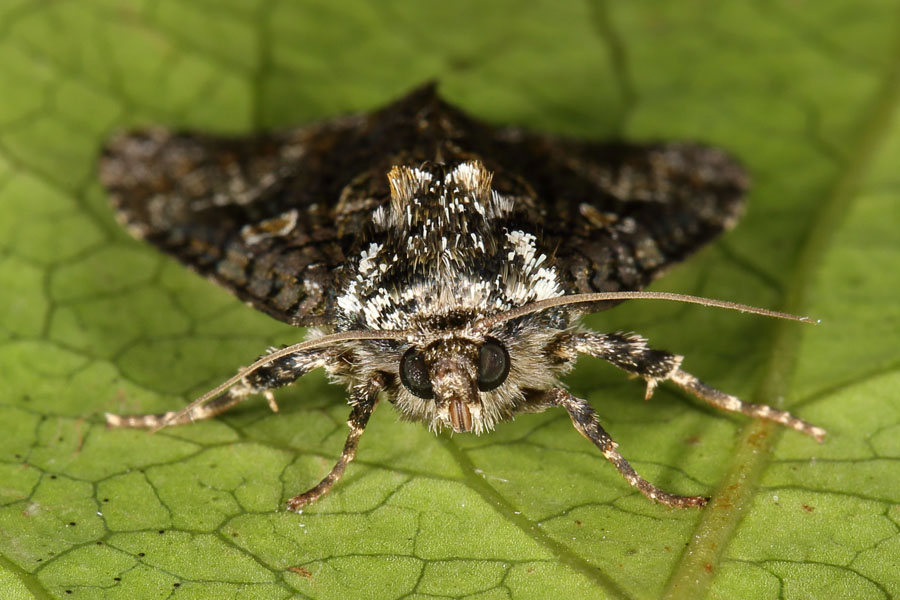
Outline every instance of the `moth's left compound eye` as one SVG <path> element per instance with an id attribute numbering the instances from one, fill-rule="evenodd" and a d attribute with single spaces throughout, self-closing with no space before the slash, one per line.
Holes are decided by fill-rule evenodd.
<path id="1" fill-rule="evenodd" d="M 426 400 L 434 398 L 434 394 L 427 367 L 423 355 L 415 348 L 410 348 L 402 357 L 399 370 L 401 381 L 406 388 L 413 394 L 418 397 Z"/>
<path id="2" fill-rule="evenodd" d="M 496 340 L 488 338 L 481 347 L 479 353 L 478 387 L 480 391 L 485 392 L 490 391 L 500 386 L 506 379 L 509 373 L 510 365 L 509 355 L 505 347 Z"/>

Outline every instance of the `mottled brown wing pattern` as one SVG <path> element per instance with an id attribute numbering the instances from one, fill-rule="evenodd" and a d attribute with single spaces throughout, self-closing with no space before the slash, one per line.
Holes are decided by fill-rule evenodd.
<path id="1" fill-rule="evenodd" d="M 430 84 L 372 114 L 336 118 L 312 125 L 276 133 L 234 138 L 175 132 L 159 128 L 120 134 L 107 143 L 100 159 L 100 176 L 121 222 L 136 237 L 148 241 L 229 290 L 255 308 L 297 327 L 330 322 L 336 270 L 341 268 L 376 207 L 387 201 L 389 193 L 387 174 L 393 164 L 415 164 L 436 158 L 442 145 L 452 136 L 444 113 L 462 114 L 441 102 Z"/>
<path id="2" fill-rule="evenodd" d="M 637 290 L 732 226 L 740 217 L 749 180 L 743 168 L 723 150 L 692 143 L 633 144 L 621 142 L 587 142 L 539 134 L 516 128 L 500 129 L 473 118 L 439 98 L 433 86 L 424 86 L 380 112 L 386 124 L 407 147 L 426 148 L 425 159 L 436 152 L 439 159 L 464 160 L 477 157 L 494 173 L 494 189 L 518 197 L 520 217 L 530 221 L 524 229 L 544 231 L 545 245 L 556 248 L 556 264 L 569 283 L 571 293 Z M 532 192 L 523 194 L 523 181 Z"/>
<path id="3" fill-rule="evenodd" d="M 333 143 L 345 131 L 355 131 L 352 123 L 346 121 L 250 138 L 223 138 L 153 129 L 119 135 L 106 146 L 100 164 L 101 180 L 109 191 L 119 219 L 135 237 L 145 239 L 225 287 L 256 308 L 280 320 L 296 325 L 306 325 L 328 320 L 328 293 L 335 269 L 343 263 L 346 241 L 340 240 L 335 228 L 333 197 L 339 195 L 342 184 L 315 176 L 321 166 L 316 144 Z"/>
<path id="4" fill-rule="evenodd" d="M 110 192 L 120 218 L 134 235 L 144 238 L 275 318 L 300 326 L 328 321 L 335 274 L 351 253 L 374 210 L 388 199 L 387 173 L 393 166 L 481 159 L 494 174 L 494 189 L 519 198 L 519 218 L 528 221 L 526 229 L 543 232 L 545 246 L 554 248 L 556 264 L 573 293 L 636 290 L 734 224 L 742 210 L 747 174 L 724 151 L 688 143 L 645 145 L 582 142 L 511 129 L 499 129 L 472 118 L 439 98 L 433 85 L 425 85 L 373 114 L 340 118 L 280 133 L 233 139 L 174 133 L 159 129 L 121 135 L 108 144 L 101 161 L 101 179 Z"/>
<path id="5" fill-rule="evenodd" d="M 546 217 L 543 221 L 543 231 L 548 245 L 556 248 L 557 266 L 571 284 L 571 293 L 581 293 L 638 290 L 660 275 L 668 267 L 682 260 L 736 223 L 742 212 L 748 178 L 744 170 L 723 150 L 689 143 L 635 145 L 623 143 L 586 143 L 530 134 L 519 131 L 507 131 L 498 137 L 496 156 L 508 165 L 516 164 L 534 190 Z"/>

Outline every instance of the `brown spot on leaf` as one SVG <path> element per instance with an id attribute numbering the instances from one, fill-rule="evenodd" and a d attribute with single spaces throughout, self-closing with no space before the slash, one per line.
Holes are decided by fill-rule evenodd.
<path id="1" fill-rule="evenodd" d="M 305 568 L 300 566 L 293 566 L 295 567 L 290 567 L 286 570 L 299 575 L 305 578 L 312 578 L 313 575 L 312 572 Z"/>

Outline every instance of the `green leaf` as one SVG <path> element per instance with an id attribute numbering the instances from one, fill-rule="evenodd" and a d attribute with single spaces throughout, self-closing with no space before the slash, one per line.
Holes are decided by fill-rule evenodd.
<path id="1" fill-rule="evenodd" d="M 900 118 L 900 11 L 891 0 L 729 3 L 310 1 L 85 0 L 78 2 L 7 1 L 0 5 L 0 461 L 0 587 L 7 598 L 616 598 L 888 598 L 900 596 L 900 203 Z M 388 404 L 376 412 L 349 473 L 333 492 L 299 515 L 284 512 L 284 500 L 318 481 L 339 454 L 345 434 L 346 394 L 316 373 L 278 394 L 280 415 L 254 401 L 213 422 L 147 433 L 104 429 L 102 412 L 144 413 L 177 408 L 274 344 L 298 341 L 303 333 L 272 321 L 128 236 L 116 225 L 96 178 L 96 152 L 113 129 L 151 123 L 209 131 L 248 132 L 377 107 L 428 79 L 438 79 L 447 98 L 485 119 L 585 137 L 697 139 L 728 148 L 743 160 L 756 179 L 746 216 L 736 230 L 654 286 L 814 315 L 823 323 L 814 328 L 695 307 L 633 302 L 587 320 L 597 330 L 638 330 L 658 346 L 686 355 L 685 368 L 727 392 L 786 407 L 830 431 L 823 445 L 789 431 L 716 412 L 664 386 L 645 404 L 642 386 L 599 361 L 584 359 L 568 381 L 574 392 L 590 400 L 627 458 L 652 482 L 678 493 L 715 495 L 704 511 L 666 510 L 635 493 L 559 411 L 524 416 L 483 437 L 432 435 L 418 424 L 400 423 Z"/>

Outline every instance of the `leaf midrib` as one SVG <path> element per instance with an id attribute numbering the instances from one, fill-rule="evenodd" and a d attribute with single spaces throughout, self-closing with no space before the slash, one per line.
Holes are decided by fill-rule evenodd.
<path id="1" fill-rule="evenodd" d="M 745 427 L 740 443 L 712 501 L 705 509 L 692 536 L 670 578 L 663 596 L 667 600 L 693 600 L 706 597 L 734 532 L 743 517 L 749 512 L 761 474 L 769 464 L 773 445 L 784 430 L 771 422 L 753 421 Z M 889 130 L 886 125 L 894 118 L 900 98 L 900 11 L 896 17 L 891 55 L 894 59 L 885 70 L 882 84 L 871 100 L 868 110 L 863 110 L 850 158 L 831 186 L 831 192 L 810 224 L 793 269 L 782 310 L 794 314 L 805 314 L 818 270 L 834 236 L 851 208 L 862 180 L 874 156 L 883 144 Z M 802 326 L 780 320 L 775 326 L 772 351 L 754 400 L 765 403 L 786 396 L 794 373 L 801 341 Z"/>

